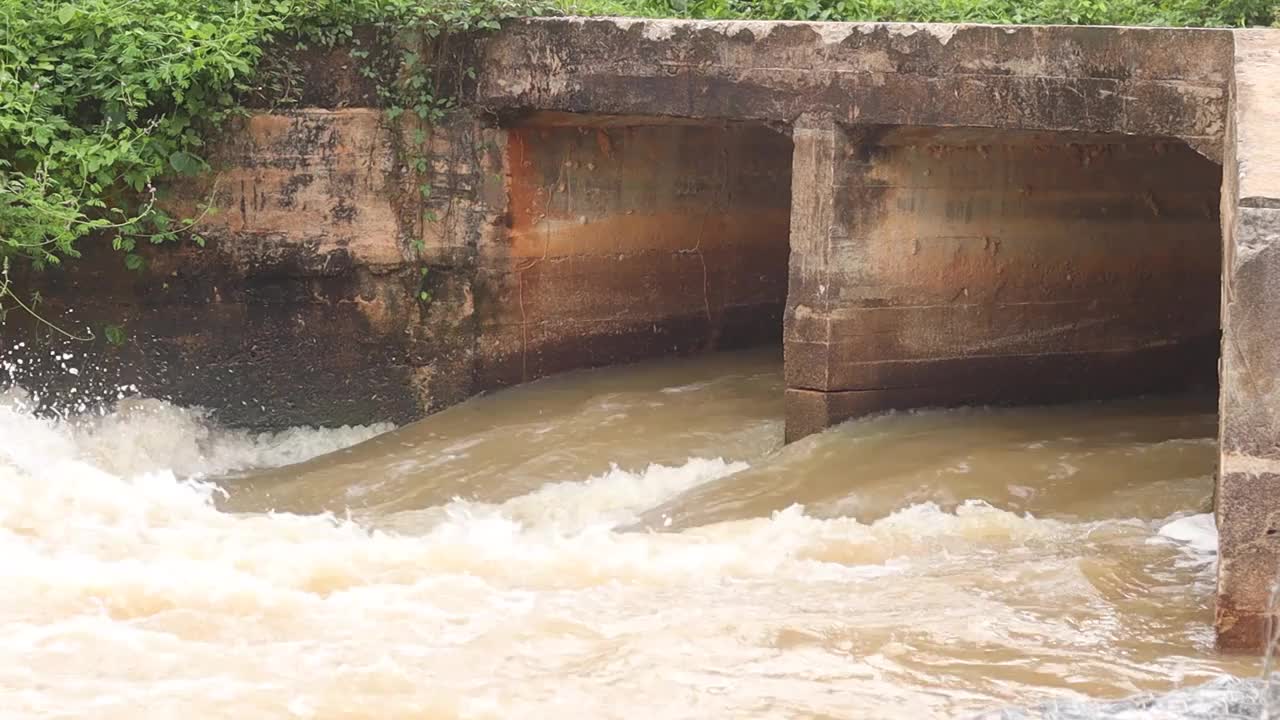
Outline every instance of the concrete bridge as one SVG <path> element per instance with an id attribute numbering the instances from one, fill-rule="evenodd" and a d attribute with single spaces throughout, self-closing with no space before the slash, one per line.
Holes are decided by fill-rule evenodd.
<path id="1" fill-rule="evenodd" d="M 1218 384 L 1221 400 L 1217 509 L 1221 540 L 1218 627 L 1224 649 L 1257 649 L 1262 641 L 1280 544 L 1280 31 L 547 19 L 513 23 L 450 58 L 480 70 L 474 81 L 459 73 L 463 109 L 431 129 L 385 118 L 348 48 L 297 56 L 306 83 L 293 110 L 263 108 L 229 130 L 215 157 L 218 175 L 176 187 L 168 202 L 180 209 L 211 195 L 220 211 L 202 219 L 210 248 L 158 248 L 143 275 L 120 272 L 118 259 L 100 252 L 67 273 L 40 279 L 50 312 L 69 307 L 90 324 L 125 320 L 133 338 L 124 348 L 102 347 L 104 381 L 121 373 L 147 390 L 216 408 L 226 421 L 256 426 L 410 420 L 481 391 L 574 368 L 782 340 L 785 350 L 787 438 L 792 440 L 854 416 L 888 409 L 951 404 L 1047 402 Z"/>

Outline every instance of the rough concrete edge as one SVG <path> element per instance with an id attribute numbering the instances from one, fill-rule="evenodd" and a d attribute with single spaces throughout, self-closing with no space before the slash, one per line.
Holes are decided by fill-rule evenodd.
<path id="1" fill-rule="evenodd" d="M 1249 113 L 1251 121 L 1248 125 L 1236 127 L 1238 145 L 1248 149 L 1246 156 L 1238 157 L 1239 173 L 1239 205 L 1243 207 L 1264 208 L 1280 207 L 1280 148 L 1274 140 L 1280 129 L 1280 105 L 1276 102 L 1280 95 L 1280 29 L 1252 28 L 1233 31 L 1233 71 L 1230 80 L 1234 99 Z"/>
<path id="2" fill-rule="evenodd" d="M 1265 115 L 1245 129 L 1240 124 L 1242 112 L 1268 112 L 1273 94 L 1254 86 L 1259 74 L 1248 65 L 1257 64 L 1259 52 L 1269 57 L 1261 64 L 1280 64 L 1280 30 L 1242 30 L 1233 32 L 1232 68 L 1228 81 L 1228 115 L 1223 137 L 1222 228 L 1223 245 L 1221 318 L 1222 348 L 1220 355 L 1219 449 L 1215 488 L 1214 511 L 1221 537 L 1233 533 L 1220 531 L 1234 519 L 1223 516 L 1240 502 L 1223 503 L 1224 488 L 1247 477 L 1254 483 L 1261 477 L 1280 477 L 1280 460 L 1241 453 L 1236 447 L 1229 447 L 1228 366 L 1240 351 L 1232 333 L 1232 308 L 1239 303 L 1234 290 L 1236 272 L 1257 253 L 1240 255 L 1239 250 L 1251 251 L 1250 246 L 1237 247 L 1243 214 L 1280 209 L 1280 174 L 1264 171 L 1260 176 L 1249 177 L 1249 164 L 1240 155 L 1251 155 L 1255 146 L 1269 147 L 1266 140 L 1280 131 L 1280 114 Z M 1260 568 L 1245 542 L 1243 557 L 1226 557 L 1238 548 L 1219 547 L 1214 625 L 1218 650 L 1234 653 L 1256 653 L 1266 649 L 1276 614 L 1274 608 L 1240 607 L 1235 600 L 1236 592 L 1250 583 Z M 1265 38 L 1270 47 L 1259 48 L 1256 38 Z M 1278 84 L 1263 72 L 1265 85 Z M 1264 154 L 1264 168 L 1273 162 Z"/>
<path id="3" fill-rule="evenodd" d="M 814 35 L 813 52 L 823 53 L 856 36 L 883 35 L 880 41 L 895 46 L 896 40 L 918 36 L 933 38 L 939 47 L 947 46 L 958 33 L 979 31 L 978 41 L 986 45 L 994 35 L 1031 35 L 1033 46 L 1040 47 L 1046 39 L 1036 35 L 1046 33 L 1053 38 L 1062 37 L 1062 44 L 1089 47 L 1101 36 L 1114 46 L 1127 48 L 1164 47 L 1172 36 L 1213 37 L 1212 45 L 1220 47 L 1221 53 L 1214 52 L 1211 67 L 1175 76 L 1144 76 L 1138 81 L 1156 86 L 1168 85 L 1195 88 L 1224 95 L 1231 64 L 1232 28 L 1181 28 L 1150 26 L 1071 25 L 1012 25 L 969 23 L 855 22 L 764 20 L 714 20 L 667 18 L 640 18 L 609 16 L 550 16 L 514 19 L 505 24 L 508 29 L 522 26 L 554 32 L 557 27 L 588 34 L 618 32 L 627 33 L 653 43 L 690 41 L 698 34 L 722 35 L 725 39 L 742 40 L 745 33 L 752 42 L 762 41 L 778 30 L 807 30 Z M 1218 164 L 1222 163 L 1221 122 L 1219 117 L 1218 127 L 1208 135 L 1179 132 L 1166 134 L 1185 142 L 1199 154 Z M 574 76 L 586 68 L 561 67 L 558 76 Z M 1124 135 L 1150 135 L 1139 130 L 1125 127 L 1115 131 Z M 1021 73 L 991 72 L 991 78 L 1022 77 Z M 680 118 L 684 115 L 660 113 L 654 116 Z M 798 118 L 791 116 L 776 121 L 793 122 Z"/>
<path id="4" fill-rule="evenodd" d="M 1230 338 L 1227 333 L 1230 304 L 1230 269 L 1232 263 L 1235 213 L 1238 200 L 1236 150 L 1236 101 L 1234 43 L 1233 35 L 1232 69 L 1227 82 L 1227 108 L 1222 145 L 1222 179 L 1220 189 L 1221 260 L 1220 283 L 1219 324 L 1221 330 L 1218 366 L 1219 384 L 1217 404 L 1217 450 L 1214 474 L 1213 509 L 1215 528 L 1220 528 L 1224 525 L 1222 500 L 1224 482 L 1222 440 L 1225 432 L 1226 396 L 1224 381 Z M 1241 639 L 1235 614 L 1230 611 L 1232 603 L 1225 601 L 1224 587 L 1228 585 L 1228 568 L 1221 561 L 1221 547 L 1219 547 L 1218 563 L 1215 570 L 1214 617 L 1215 646 L 1220 652 L 1247 646 L 1248 642 Z"/>

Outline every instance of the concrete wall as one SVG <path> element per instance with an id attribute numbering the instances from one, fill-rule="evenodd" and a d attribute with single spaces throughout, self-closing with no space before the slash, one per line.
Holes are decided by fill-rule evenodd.
<path id="1" fill-rule="evenodd" d="M 214 153 L 216 177 L 168 186 L 167 204 L 189 209 L 208 196 L 219 211 L 199 223 L 211 246 L 149 249 L 150 271 L 131 275 L 100 247 L 75 268 L 34 279 L 52 316 L 73 308 L 78 322 L 97 328 L 123 320 L 131 339 L 124 348 L 66 343 L 75 353 L 93 355 L 98 385 L 135 381 L 146 391 L 215 407 L 226 421 L 257 426 L 411 419 L 485 389 L 571 368 L 776 339 L 787 278 L 787 233 L 792 234 L 789 376 L 796 390 L 926 388 L 916 401 L 940 402 L 932 376 L 962 377 L 973 399 L 1016 399 L 987 380 L 1011 369 L 1001 358 L 1067 350 L 1095 365 L 1158 341 L 1181 349 L 1206 332 L 1202 229 L 1211 219 L 1193 196 L 1210 185 L 1211 168 L 1172 138 L 1211 158 L 1221 154 L 1232 38 L 1229 31 L 549 19 L 516 22 L 464 49 L 482 72 L 460 90 L 470 107 L 434 129 L 387 121 L 375 107 L 377 94 L 348 49 L 301 52 L 295 59 L 305 83 L 289 95 L 298 107 L 280 112 L 266 88 L 249 99 L 261 110 L 226 133 Z M 805 271 L 818 263 L 841 278 L 821 337 L 798 320 L 817 306 Z M 804 163 L 813 150 L 812 118 L 829 123 L 827 149 L 840 151 L 841 190 Z M 1104 193 L 1085 184 L 1112 174 L 1141 185 L 1147 164 L 1161 171 L 1148 196 Z M 823 217 L 852 239 L 813 256 Z M 1117 302 L 1140 297 L 1169 314 L 1136 316 Z M 1083 220 L 1094 202 L 1129 219 Z M 59 375 L 39 372 L 27 379 L 57 394 Z M 17 317 L 5 333 L 29 338 L 38 329 Z M 1169 230 L 1161 256 L 1148 228 Z M 1039 177 L 1041 162 L 1072 173 Z M 364 46 L 379 48 L 385 39 L 361 36 Z M 928 367 L 920 382 L 903 374 Z M 900 397 L 864 407 L 902 405 Z"/>
<path id="2" fill-rule="evenodd" d="M 1125 137 L 980 130 L 847 126 L 816 118 L 796 130 L 797 193 L 786 331 L 788 437 L 794 439 L 850 417 L 886 409 L 969 403 L 1017 403 L 1111 396 L 1214 383 L 1218 346 L 1219 167 L 1181 142 Z M 800 211 L 803 203 L 819 204 L 819 211 Z"/>
<path id="3" fill-rule="evenodd" d="M 141 274 L 124 270 L 121 256 L 102 244 L 85 243 L 89 256 L 67 267 L 20 280 L 46 297 L 42 312 L 68 328 L 96 332 L 94 343 L 71 342 L 16 313 L 5 326 L 6 336 L 35 339 L 50 352 L 27 352 L 35 361 L 47 361 L 51 354 L 73 353 L 82 374 L 71 377 L 52 366 L 26 373 L 19 381 L 55 402 L 83 397 L 87 388 L 110 392 L 119 383 L 134 383 L 143 393 L 211 407 L 227 422 L 265 428 L 307 423 L 365 423 L 377 417 L 402 422 L 470 395 L 468 280 L 465 257 L 448 257 L 453 235 L 426 238 L 431 246 L 420 257 L 415 245 L 425 231 L 415 219 L 420 211 L 391 132 L 377 110 L 309 108 L 285 113 L 258 113 L 228 128 L 212 159 L 218 173 L 195 182 L 166 186 L 162 201 L 176 211 L 196 216 L 206 200 L 213 206 L 198 222 L 209 247 L 191 245 L 142 248 L 149 265 Z M 457 123 L 439 130 L 432 182 L 444 186 L 466 180 L 455 202 L 470 209 L 483 204 L 469 150 L 476 130 L 472 123 Z M 436 302 L 429 306 L 415 301 L 422 280 L 419 268 L 429 265 Z M 106 324 L 123 324 L 129 340 L 119 348 L 101 339 Z M 449 148 L 469 147 L 464 159 Z"/>
<path id="4" fill-rule="evenodd" d="M 651 119 L 540 114 L 522 119 L 507 130 L 506 150 L 508 206 L 505 236 L 480 248 L 481 286 L 477 377 L 483 386 L 513 383 L 568 369 L 706 349 L 780 341 L 781 314 L 785 299 L 789 225 L 791 144 L 788 136 L 757 125 L 672 123 Z"/>
<path id="5" fill-rule="evenodd" d="M 111 398 L 117 385 L 135 383 L 143 393 L 213 408 L 224 422 L 259 427 L 413 420 L 478 392 L 567 370 L 724 347 L 780 342 L 787 276 L 791 152 L 789 136 L 758 125 L 677 123 L 655 119 L 541 115 L 500 127 L 464 112 L 419 136 L 413 124 L 389 126 L 380 110 L 368 108 L 306 108 L 284 112 L 259 112 L 227 130 L 213 157 L 216 175 L 167 187 L 165 203 L 178 214 L 199 215 L 206 200 L 214 206 L 198 223 L 209 247 L 144 248 L 148 271 L 132 274 L 108 247 L 91 247 L 87 260 L 22 281 L 48 298 L 42 312 L 71 328 L 101 332 L 107 324 L 124 324 L 130 340 L 122 347 L 68 340 L 15 313 L 5 327 L 6 337 L 32 340 L 42 348 L 19 381 L 54 403 L 78 402 L 88 389 Z M 62 353 L 74 353 L 83 373 L 74 377 L 57 371 Z"/>

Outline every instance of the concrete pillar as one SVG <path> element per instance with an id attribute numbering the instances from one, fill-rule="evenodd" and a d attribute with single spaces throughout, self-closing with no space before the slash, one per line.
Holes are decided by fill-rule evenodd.
<path id="1" fill-rule="evenodd" d="M 1267 619 L 1276 613 L 1272 595 L 1280 570 L 1280 104 L 1280 30 L 1244 30 L 1235 32 L 1235 66 L 1224 158 L 1224 179 L 1222 189 L 1224 255 L 1222 293 L 1222 354 L 1220 374 L 1220 457 L 1216 509 L 1220 540 L 1220 555 L 1216 622 L 1220 647 L 1230 650 L 1257 651 L 1265 647 Z"/>
<path id="2" fill-rule="evenodd" d="M 835 421 L 826 392 L 826 366 L 830 336 L 827 314 L 830 305 L 825 294 L 831 265 L 829 258 L 833 233 L 839 232 L 833 212 L 835 200 L 837 157 L 847 151 L 848 141 L 845 132 L 830 116 L 804 115 L 793 127 L 792 202 L 790 225 L 789 289 L 784 317 L 785 394 L 786 438 L 788 442 L 823 429 Z"/>
<path id="3" fill-rule="evenodd" d="M 794 128 L 790 284 L 784 324 L 787 440 L 794 440 L 848 418 L 883 410 L 964 404 L 1029 403 L 1134 394 L 1213 381 L 1218 350 L 1219 168 L 1181 142 L 1157 139 L 954 128 L 842 125 L 825 116 L 803 116 Z"/>

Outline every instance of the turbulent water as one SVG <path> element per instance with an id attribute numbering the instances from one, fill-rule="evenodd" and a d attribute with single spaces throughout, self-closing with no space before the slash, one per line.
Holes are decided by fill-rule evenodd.
<path id="1" fill-rule="evenodd" d="M 578 373 L 486 396 L 399 430 L 378 427 L 256 435 L 216 428 L 199 413 L 153 400 L 127 399 L 112 412 L 54 420 L 37 418 L 16 389 L 0 398 L 0 718 L 930 718 L 1167 691 L 1227 675 L 1257 675 L 1256 663 L 1217 656 L 1212 649 L 1213 529 L 1210 517 L 1215 425 L 1213 398 L 1178 397 L 1052 408 L 956 410 L 895 414 L 854 422 L 783 448 L 780 359 L 754 352 Z"/>

